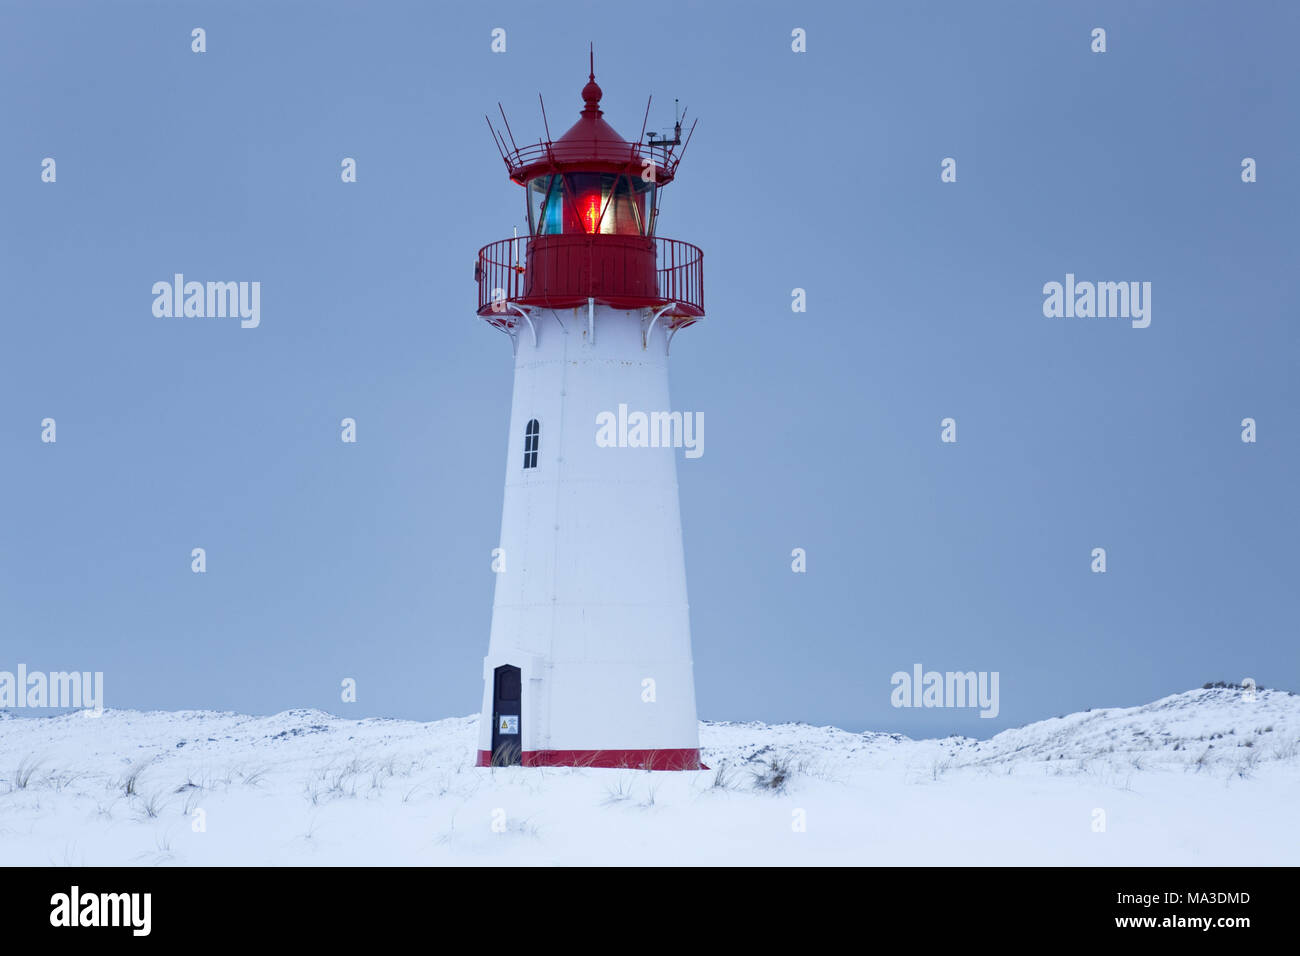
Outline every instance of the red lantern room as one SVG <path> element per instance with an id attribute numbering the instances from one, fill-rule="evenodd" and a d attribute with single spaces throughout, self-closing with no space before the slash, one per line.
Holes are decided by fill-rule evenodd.
<path id="1" fill-rule="evenodd" d="M 644 142 L 629 143 L 603 119 L 601 87 L 594 81 L 594 64 L 582 93 L 584 106 L 576 123 L 554 142 L 548 137 L 531 146 L 516 146 L 507 120 L 505 137 L 492 130 L 512 181 L 524 188 L 529 235 L 495 242 L 480 250 L 475 272 L 479 287 L 478 314 L 509 333 L 528 307 L 562 309 L 604 305 L 621 310 L 653 308 L 672 330 L 692 323 L 703 315 L 702 250 L 690 244 L 656 235 L 660 196 L 664 187 L 672 181 L 683 150 L 680 121 L 671 139 L 651 136 Z"/>

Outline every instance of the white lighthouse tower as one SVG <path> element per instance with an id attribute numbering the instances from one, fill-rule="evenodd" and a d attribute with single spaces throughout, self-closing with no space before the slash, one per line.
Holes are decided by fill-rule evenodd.
<path id="1" fill-rule="evenodd" d="M 476 267 L 479 316 L 510 337 L 515 365 L 496 582 L 478 745 L 478 765 L 640 767 L 659 770 L 700 768 L 686 579 L 676 476 L 676 451 L 691 420 L 671 410 L 668 380 L 669 347 L 677 331 L 703 317 L 702 251 L 689 244 L 656 236 L 661 189 L 672 181 L 683 149 L 680 121 L 672 135 L 629 144 L 604 120 L 593 67 L 579 120 L 560 138 L 518 148 L 508 128 L 496 137 L 511 178 L 525 192 L 530 235 L 493 243 L 480 250 Z"/>

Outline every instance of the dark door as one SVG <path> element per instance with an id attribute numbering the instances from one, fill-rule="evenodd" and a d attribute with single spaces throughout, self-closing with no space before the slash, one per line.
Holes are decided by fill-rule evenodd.
<path id="1" fill-rule="evenodd" d="M 511 665 L 501 665 L 494 670 L 492 766 L 518 765 L 522 763 L 521 722 L 521 672 L 519 668 Z"/>

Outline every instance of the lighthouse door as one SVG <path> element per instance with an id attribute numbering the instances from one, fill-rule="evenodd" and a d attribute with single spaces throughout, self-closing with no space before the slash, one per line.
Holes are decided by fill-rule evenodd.
<path id="1" fill-rule="evenodd" d="M 522 761 L 521 710 L 522 685 L 520 668 L 509 665 L 501 665 L 494 670 L 492 766 L 519 765 Z"/>

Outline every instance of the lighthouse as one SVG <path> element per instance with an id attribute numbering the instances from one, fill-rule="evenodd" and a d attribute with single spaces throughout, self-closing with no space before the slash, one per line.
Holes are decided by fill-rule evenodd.
<path id="1" fill-rule="evenodd" d="M 544 138 L 519 147 L 508 125 L 492 132 L 513 183 L 523 189 L 529 233 L 483 246 L 477 257 L 478 316 L 509 339 L 515 363 L 499 546 L 494 553 L 495 587 L 477 752 L 477 765 L 576 766 L 692 770 L 700 767 L 687 589 L 676 472 L 678 449 L 693 419 L 671 409 L 667 361 L 676 334 L 704 316 L 701 249 L 657 234 L 661 201 L 685 150 L 680 119 L 671 134 L 642 136 L 629 143 L 605 121 L 592 63 L 576 123 L 552 141 L 543 105 Z"/>

